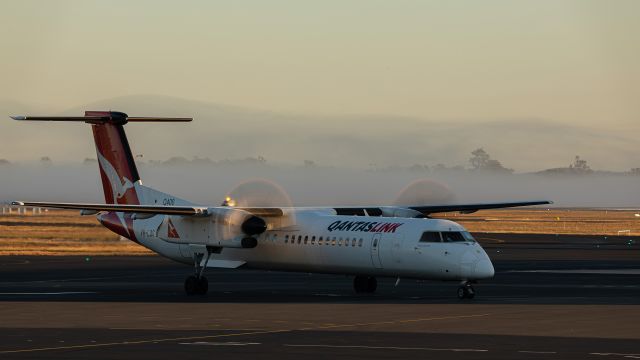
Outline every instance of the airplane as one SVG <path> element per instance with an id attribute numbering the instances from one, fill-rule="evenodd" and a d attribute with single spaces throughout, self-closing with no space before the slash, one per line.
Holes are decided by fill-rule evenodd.
<path id="1" fill-rule="evenodd" d="M 468 300 L 475 296 L 474 282 L 494 277 L 494 267 L 487 253 L 464 227 L 452 221 L 430 218 L 431 214 L 452 212 L 471 213 L 479 210 L 547 204 L 551 201 L 538 201 L 443 205 L 399 206 L 273 207 L 237 207 L 229 197 L 219 206 L 199 205 L 143 185 L 123 125 L 132 122 L 190 122 L 193 118 L 130 117 L 125 113 L 113 111 L 86 111 L 84 116 L 10 116 L 16 121 L 35 121 L 86 122 L 92 127 L 105 200 L 105 204 L 14 201 L 14 205 L 80 210 L 80 215 L 95 215 L 100 223 L 112 231 L 172 260 L 194 266 L 195 272 L 185 279 L 184 288 L 187 295 L 205 295 L 208 291 L 208 281 L 204 275 L 207 268 L 239 268 L 348 275 L 353 277 L 353 286 L 356 293 L 374 293 L 377 288 L 377 277 L 403 278 L 458 281 L 457 297 Z"/>

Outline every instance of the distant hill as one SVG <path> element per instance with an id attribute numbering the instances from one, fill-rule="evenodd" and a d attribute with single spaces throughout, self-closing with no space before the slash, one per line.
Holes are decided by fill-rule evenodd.
<path id="1" fill-rule="evenodd" d="M 272 112 L 162 96 L 140 95 L 107 99 L 65 110 L 63 114 L 78 115 L 87 109 L 123 111 L 136 116 L 193 116 L 196 120 L 190 124 L 161 124 L 145 125 L 133 124 L 127 127 L 134 152 L 143 155 L 144 160 L 164 160 L 174 157 L 192 158 L 196 156 L 216 160 L 264 157 L 269 162 L 300 164 L 307 159 L 323 166 L 367 168 L 381 166 L 423 164 L 434 165 L 439 163 L 466 166 L 472 150 L 482 147 L 505 166 L 519 172 L 555 168 L 565 164 L 577 154 L 588 160 L 594 169 L 627 170 L 640 165 L 636 155 L 637 142 L 629 134 L 559 124 L 537 119 L 510 119 L 479 121 L 445 121 L 388 116 L 340 116 L 326 117 Z M 79 124 L 19 124 L 5 120 L 0 131 L 0 158 L 5 158 L 12 162 L 49 156 L 55 161 L 81 162 L 84 158 L 95 157 L 90 131 Z M 0 102 L 0 113 L 8 114 L 31 110 L 28 106 L 7 102 Z"/>

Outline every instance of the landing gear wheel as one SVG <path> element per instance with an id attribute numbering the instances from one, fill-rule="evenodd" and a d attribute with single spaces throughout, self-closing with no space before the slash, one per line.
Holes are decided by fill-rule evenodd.
<path id="1" fill-rule="evenodd" d="M 186 278 L 184 285 L 185 291 L 187 295 L 205 295 L 208 291 L 208 282 L 207 278 L 203 276 L 199 278 L 195 276 L 190 276 Z"/>
<path id="2" fill-rule="evenodd" d="M 367 279 L 366 288 L 366 292 L 369 293 L 373 293 L 376 291 L 377 287 L 377 279 L 374 277 L 368 277 Z"/>
<path id="3" fill-rule="evenodd" d="M 184 288 L 187 295 L 194 295 L 198 293 L 199 288 L 198 279 L 194 276 L 191 276 L 187 277 L 184 283 Z"/>
<path id="4" fill-rule="evenodd" d="M 203 276 L 204 271 L 206 268 L 213 250 L 208 247 L 206 249 L 206 253 L 194 253 L 193 255 L 195 275 L 190 276 L 185 279 L 184 287 L 186 294 L 190 296 L 195 295 L 205 295 L 208 291 L 208 282 L 207 278 Z"/>
<path id="5" fill-rule="evenodd" d="M 460 286 L 457 291 L 457 295 L 459 299 L 473 299 L 475 295 L 475 291 L 472 285 L 470 284 L 467 284 Z"/>
<path id="6" fill-rule="evenodd" d="M 354 289 L 356 293 L 374 293 L 377 288 L 377 281 L 375 277 L 369 276 L 356 276 L 354 279 Z"/>
<path id="7" fill-rule="evenodd" d="M 206 295 L 208 291 L 208 281 L 206 277 L 202 276 L 196 281 L 198 281 L 197 286 L 198 290 L 197 294 L 202 295 Z"/>
<path id="8" fill-rule="evenodd" d="M 366 283 L 366 277 L 360 276 L 356 276 L 354 279 L 354 284 L 353 284 L 355 292 L 358 293 L 362 293 L 365 291 Z"/>

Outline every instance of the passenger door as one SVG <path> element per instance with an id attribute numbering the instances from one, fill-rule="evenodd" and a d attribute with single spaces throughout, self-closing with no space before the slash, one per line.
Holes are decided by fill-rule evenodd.
<path id="1" fill-rule="evenodd" d="M 382 264 L 380 255 L 381 239 L 382 241 L 381 234 L 377 233 L 373 235 L 373 237 L 371 245 L 371 259 L 374 267 L 377 268 L 382 268 Z"/>

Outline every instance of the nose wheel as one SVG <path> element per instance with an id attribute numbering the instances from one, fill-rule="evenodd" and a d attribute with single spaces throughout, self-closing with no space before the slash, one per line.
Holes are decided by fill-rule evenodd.
<path id="1" fill-rule="evenodd" d="M 475 295 L 475 290 L 471 284 L 467 282 L 463 284 L 459 287 L 457 291 L 457 295 L 459 299 L 473 299 Z"/>

